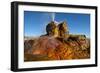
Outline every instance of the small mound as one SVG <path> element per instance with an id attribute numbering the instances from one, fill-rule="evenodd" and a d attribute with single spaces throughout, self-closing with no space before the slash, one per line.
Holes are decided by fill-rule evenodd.
<path id="1" fill-rule="evenodd" d="M 55 37 L 47 36 L 44 36 L 40 37 L 37 39 L 28 40 L 23 43 L 27 44 L 29 45 L 25 46 L 25 50 L 24 53 L 25 51 L 24 60 L 27 61 L 38 61 L 53 60 L 64 60 L 79 59 L 85 59 L 90 58 L 90 47 L 89 40 L 87 39 L 78 39 L 72 40 L 74 39 L 70 38 L 66 40 L 62 38 L 61 37 L 60 39 Z M 64 40 L 62 41 L 61 39 L 62 39 Z"/>

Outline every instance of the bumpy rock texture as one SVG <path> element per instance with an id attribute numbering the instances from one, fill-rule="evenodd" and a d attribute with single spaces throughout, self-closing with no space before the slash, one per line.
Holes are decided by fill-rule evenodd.
<path id="1" fill-rule="evenodd" d="M 85 35 L 77 35 L 69 34 L 68 26 L 67 26 L 66 22 L 63 22 L 57 25 L 57 23 L 56 23 L 52 21 L 52 22 L 49 23 L 46 27 L 47 34 L 41 36 L 37 38 L 25 39 L 24 44 L 24 61 L 38 61 L 53 60 L 64 60 L 79 59 L 85 59 L 90 58 L 90 40 L 88 37 L 87 39 Z"/>

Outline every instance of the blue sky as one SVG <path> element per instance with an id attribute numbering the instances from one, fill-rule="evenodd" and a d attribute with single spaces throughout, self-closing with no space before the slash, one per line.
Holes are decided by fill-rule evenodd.
<path id="1" fill-rule="evenodd" d="M 73 13 L 59 13 L 45 12 L 40 12 L 28 11 L 24 11 L 24 32 L 25 36 L 39 36 L 43 34 L 45 34 L 45 28 L 47 24 L 51 21 L 52 21 L 52 17 L 53 15 L 55 16 L 54 20 L 58 22 L 65 21 L 68 23 L 69 33 L 74 34 L 84 34 L 88 37 L 90 37 L 90 16 L 89 14 L 85 14 Z"/>

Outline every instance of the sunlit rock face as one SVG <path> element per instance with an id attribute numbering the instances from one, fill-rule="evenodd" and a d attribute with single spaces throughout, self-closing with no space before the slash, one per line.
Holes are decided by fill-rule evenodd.
<path id="1" fill-rule="evenodd" d="M 58 32 L 57 23 L 56 23 L 53 21 L 52 21 L 49 23 L 48 24 L 46 27 L 46 31 L 48 36 L 52 36 L 57 37 L 58 36 Z"/>
<path id="2" fill-rule="evenodd" d="M 53 21 L 52 21 L 46 26 L 46 30 L 47 34 L 44 35 L 39 37 L 40 38 L 34 39 L 34 38 L 29 40 L 25 40 L 24 43 L 24 49 L 25 47 L 24 56 L 24 61 L 38 61 L 53 60 L 64 60 L 79 59 L 85 59 L 90 58 L 90 39 L 87 39 L 85 35 L 78 35 L 70 34 L 68 28 L 67 23 L 65 21 L 60 23 L 56 23 Z"/>
<path id="3" fill-rule="evenodd" d="M 58 24 L 58 27 L 59 31 L 58 29 L 59 35 L 59 36 L 65 38 L 68 33 L 69 35 L 69 32 L 66 22 L 62 22 Z"/>
<path id="4" fill-rule="evenodd" d="M 65 21 L 60 23 L 59 23 L 55 21 L 51 21 L 46 27 L 46 29 L 47 35 L 52 36 L 65 38 L 67 33 L 68 35 L 69 33 L 69 31 L 67 25 Z"/>

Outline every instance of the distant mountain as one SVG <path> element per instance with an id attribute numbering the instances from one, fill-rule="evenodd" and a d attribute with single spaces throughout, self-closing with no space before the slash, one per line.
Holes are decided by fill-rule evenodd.
<path id="1" fill-rule="evenodd" d="M 39 37 L 28 36 L 24 36 L 24 40 L 26 40 L 37 39 Z"/>

